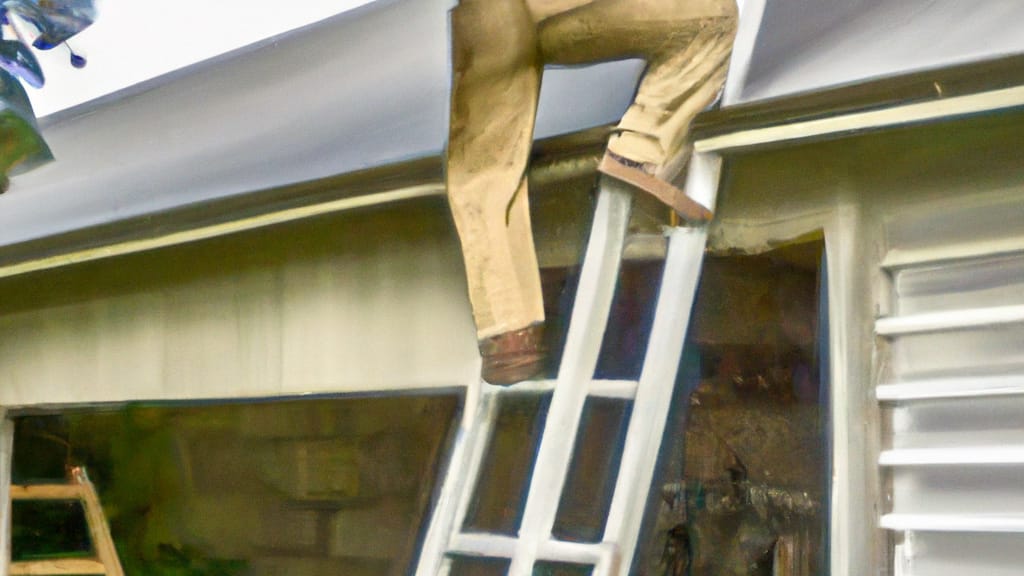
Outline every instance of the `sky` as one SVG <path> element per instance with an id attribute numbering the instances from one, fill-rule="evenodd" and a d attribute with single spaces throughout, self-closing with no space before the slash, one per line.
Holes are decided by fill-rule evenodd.
<path id="1" fill-rule="evenodd" d="M 36 52 L 46 77 L 46 85 L 40 89 L 26 87 L 37 117 L 42 117 L 277 34 L 309 24 L 368 3 L 373 0 L 288 0 L 277 2 L 260 0 L 96 0 L 99 13 L 96 23 L 69 41 L 74 50 L 88 59 L 88 65 L 81 70 L 70 66 L 68 50 L 62 47 Z"/>

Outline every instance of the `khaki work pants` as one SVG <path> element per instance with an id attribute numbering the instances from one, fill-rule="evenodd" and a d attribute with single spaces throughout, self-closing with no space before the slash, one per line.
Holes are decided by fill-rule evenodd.
<path id="1" fill-rule="evenodd" d="M 648 64 L 636 96 L 608 143 L 608 151 L 664 181 L 672 181 L 685 166 L 687 128 L 695 115 L 714 101 L 724 82 L 737 20 L 735 0 L 462 0 L 452 13 L 453 73 L 450 132 L 447 154 L 447 183 L 449 200 L 462 245 L 471 300 L 480 340 L 544 322 L 541 288 L 529 217 L 526 175 L 543 67 L 547 64 L 572 65 L 627 58 L 645 58 Z"/>

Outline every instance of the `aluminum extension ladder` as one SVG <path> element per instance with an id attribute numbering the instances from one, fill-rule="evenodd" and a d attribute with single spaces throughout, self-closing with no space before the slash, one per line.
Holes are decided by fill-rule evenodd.
<path id="1" fill-rule="evenodd" d="M 109 527 L 94 486 L 89 479 L 84 468 L 77 467 L 70 470 L 70 483 L 62 484 L 28 485 L 11 485 L 10 490 L 11 500 L 79 500 L 83 507 L 95 554 L 94 558 L 75 558 L 11 562 L 9 570 L 10 575 L 42 575 L 79 574 L 117 576 L 125 576 L 117 552 L 110 534 Z"/>
<path id="2" fill-rule="evenodd" d="M 532 576 L 536 562 L 569 563 L 592 567 L 592 576 L 625 576 L 631 566 L 671 400 L 676 374 L 699 276 L 707 235 L 707 226 L 673 228 L 668 233 L 669 245 L 652 329 L 639 381 L 605 381 L 593 379 L 617 280 L 630 213 L 633 193 L 629 185 L 601 176 L 599 194 L 560 368 L 556 381 L 528 382 L 505 388 L 481 383 L 467 392 L 466 411 L 446 477 L 420 555 L 416 576 L 448 576 L 453 556 L 510 560 L 508 576 Z M 494 425 L 500 397 L 525 390 L 554 388 L 517 537 L 466 531 L 462 528 Z M 611 505 L 600 543 L 584 543 L 556 540 L 551 533 L 572 456 L 584 403 L 589 396 L 633 399 L 633 407 Z M 721 159 L 697 154 L 691 159 L 687 185 L 688 196 L 706 206 L 714 208 Z"/>

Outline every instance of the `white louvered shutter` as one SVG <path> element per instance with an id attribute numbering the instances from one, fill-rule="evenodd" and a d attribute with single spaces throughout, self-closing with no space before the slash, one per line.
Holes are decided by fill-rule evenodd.
<path id="1" fill-rule="evenodd" d="M 879 463 L 889 499 L 880 524 L 894 534 L 894 574 L 901 576 L 995 576 L 1024 574 L 1024 198 L 1013 202 L 994 206 L 957 208 L 897 218 L 888 225 L 889 251 L 884 261 L 892 291 L 891 314 L 876 321 L 876 333 L 883 344 L 880 358 L 885 369 L 875 394 L 882 405 L 885 427 Z"/>

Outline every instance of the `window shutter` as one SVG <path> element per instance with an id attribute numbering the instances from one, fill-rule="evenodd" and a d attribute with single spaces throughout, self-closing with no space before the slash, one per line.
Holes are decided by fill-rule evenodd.
<path id="1" fill-rule="evenodd" d="M 878 460 L 888 497 L 880 525 L 893 532 L 893 574 L 905 576 L 984 574 L 988 576 L 1020 574 L 1024 565 L 1024 223 L 1024 203 L 980 207 L 958 206 L 895 218 L 888 227 L 889 250 L 883 262 L 891 286 L 891 314 L 877 320 L 875 330 L 881 344 L 882 378 L 875 392 L 884 414 L 883 449 Z"/>

